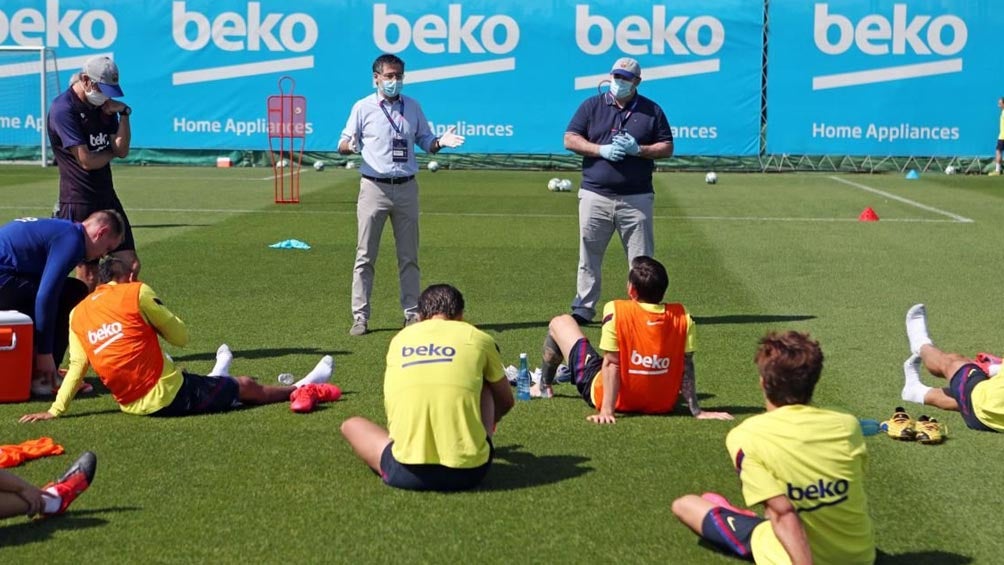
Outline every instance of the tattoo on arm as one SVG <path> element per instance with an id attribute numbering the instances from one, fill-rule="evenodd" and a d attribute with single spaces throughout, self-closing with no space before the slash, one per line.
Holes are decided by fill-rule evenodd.
<path id="1" fill-rule="evenodd" d="M 696 391 L 696 379 L 692 352 L 685 354 L 685 365 L 681 389 L 681 393 L 687 404 L 691 414 L 695 416 L 701 412 Z"/>

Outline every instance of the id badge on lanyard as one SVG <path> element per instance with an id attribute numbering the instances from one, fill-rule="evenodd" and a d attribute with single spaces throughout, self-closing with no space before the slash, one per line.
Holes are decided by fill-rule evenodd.
<path id="1" fill-rule="evenodd" d="M 392 160 L 396 163 L 407 163 L 409 156 L 409 146 L 407 140 L 406 140 L 396 136 L 392 140 Z"/>
<path id="2" fill-rule="evenodd" d="M 409 143 L 404 137 L 403 128 L 396 123 L 384 105 L 381 102 L 380 107 L 394 130 L 395 135 L 392 140 L 391 149 L 392 162 L 396 163 L 406 163 L 409 159 Z M 402 98 L 401 103 L 401 119 L 404 120 L 404 102 Z"/>

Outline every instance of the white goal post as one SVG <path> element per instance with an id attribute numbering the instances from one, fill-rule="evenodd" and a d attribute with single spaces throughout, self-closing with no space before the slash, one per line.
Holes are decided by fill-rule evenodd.
<path id="1" fill-rule="evenodd" d="M 47 166 L 51 153 L 47 145 L 46 117 L 50 102 L 61 90 L 58 65 L 54 49 L 43 46 L 0 46 L 0 119 L 0 162 L 38 163 L 43 167 Z"/>

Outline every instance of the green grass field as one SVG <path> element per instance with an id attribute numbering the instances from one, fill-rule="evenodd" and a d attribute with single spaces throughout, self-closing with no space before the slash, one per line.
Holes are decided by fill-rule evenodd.
<path id="1" fill-rule="evenodd" d="M 584 421 L 591 410 L 564 384 L 554 400 L 520 403 L 498 427 L 498 458 L 483 489 L 450 495 L 408 493 L 387 488 L 355 458 L 337 430 L 347 416 L 362 415 L 383 422 L 382 374 L 385 349 L 401 322 L 393 241 L 388 225 L 378 265 L 370 336 L 348 336 L 358 174 L 351 170 L 305 171 L 301 205 L 275 206 L 268 169 L 202 169 L 117 166 L 115 182 L 134 227 L 146 280 L 188 324 L 194 339 L 187 349 L 168 349 L 181 366 L 208 373 L 217 345 L 226 341 L 237 355 L 232 370 L 273 384 L 277 372 L 307 372 L 323 354 L 333 354 L 344 399 L 306 416 L 278 404 L 213 416 L 160 420 L 124 416 L 106 392 L 76 399 L 67 417 L 31 425 L 16 424 L 19 415 L 48 408 L 47 402 L 0 406 L 0 444 L 49 435 L 67 448 L 67 455 L 31 462 L 13 471 L 38 484 L 59 475 L 79 452 L 93 449 L 100 459 L 96 483 L 63 517 L 34 524 L 22 518 L 0 521 L 0 562 L 61 562 L 486 562 L 735 563 L 705 548 L 670 514 L 669 503 L 680 494 L 713 490 L 740 501 L 739 485 L 723 443 L 734 422 L 698 421 L 686 416 L 620 418 L 615 426 L 599 427 Z M 769 329 L 809 330 L 822 344 L 827 361 L 815 403 L 882 421 L 899 402 L 903 361 L 908 353 L 902 318 L 911 303 L 927 302 L 934 341 L 949 350 L 1004 352 L 999 291 L 1004 180 L 931 174 L 910 182 L 898 175 L 722 174 L 717 186 L 704 185 L 702 174 L 669 173 L 656 175 L 656 255 L 671 271 L 669 298 L 685 303 L 698 321 L 697 378 L 704 408 L 733 411 L 738 421 L 763 410 L 752 357 L 758 337 Z M 449 281 L 466 293 L 468 319 L 495 337 L 508 364 L 525 350 L 536 363 L 548 319 L 567 310 L 574 291 L 577 256 L 576 194 L 546 192 L 545 185 L 554 172 L 445 171 L 421 174 L 423 285 Z M 957 414 L 938 414 L 949 426 L 949 441 L 939 446 L 899 443 L 882 436 L 869 437 L 870 465 L 867 488 L 884 563 L 999 563 L 1004 545 L 999 534 L 1004 476 L 998 471 L 1004 437 L 967 430 Z M 0 167 L 0 220 L 49 214 L 58 191 L 55 168 Z M 615 239 L 605 261 L 604 300 L 623 295 L 626 261 Z M 311 251 L 273 250 L 267 245 L 290 237 L 309 242 Z M 882 221 L 858 223 L 863 208 L 873 207 Z"/>

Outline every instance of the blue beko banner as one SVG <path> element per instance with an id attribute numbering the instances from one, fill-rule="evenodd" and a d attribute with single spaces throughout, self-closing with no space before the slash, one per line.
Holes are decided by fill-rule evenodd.
<path id="1" fill-rule="evenodd" d="M 767 152 L 803 154 L 840 153 L 854 155 L 974 155 L 990 152 L 998 133 L 998 99 L 1004 92 L 999 74 L 1002 67 L 1001 19 L 991 15 L 999 10 L 998 1 L 984 0 L 874 0 L 870 1 L 780 2 L 770 4 L 768 50 L 768 89 Z"/>
<path id="2" fill-rule="evenodd" d="M 334 151 L 353 102 L 373 91 L 371 61 L 383 51 L 396 54 L 406 61 L 405 93 L 419 100 L 435 132 L 454 126 L 467 138 L 464 153 L 561 153 L 564 129 L 582 99 L 597 92 L 616 58 L 629 55 L 641 62 L 643 79 L 638 91 L 662 105 L 674 127 L 678 155 L 752 155 L 758 152 L 763 11 L 761 4 L 744 0 L 649 2 L 632 0 L 583 3 L 568 1 L 527 2 L 404 0 L 394 2 L 302 0 L 296 3 L 277 0 L 251 1 L 5 0 L 0 6 L 0 46 L 43 45 L 52 49 L 59 63 L 61 88 L 89 55 L 106 54 L 118 62 L 125 102 L 133 107 L 133 146 L 139 148 L 220 149 L 267 149 L 266 97 L 279 93 L 278 80 L 286 74 L 295 80 L 294 94 L 307 97 L 307 150 Z M 37 143 L 38 97 L 5 95 L 0 121 L 0 141 L 25 137 L 24 143 Z M 0 52 L 0 90 L 10 92 L 39 76 L 12 54 Z"/>

